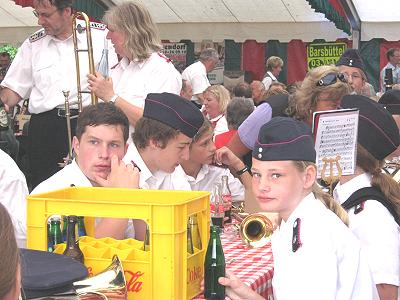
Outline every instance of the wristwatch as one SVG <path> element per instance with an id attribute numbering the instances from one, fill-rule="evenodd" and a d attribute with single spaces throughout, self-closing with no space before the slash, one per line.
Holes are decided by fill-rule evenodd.
<path id="1" fill-rule="evenodd" d="M 115 103 L 116 100 L 119 96 L 116 94 L 114 94 L 109 101 L 110 102 Z"/>

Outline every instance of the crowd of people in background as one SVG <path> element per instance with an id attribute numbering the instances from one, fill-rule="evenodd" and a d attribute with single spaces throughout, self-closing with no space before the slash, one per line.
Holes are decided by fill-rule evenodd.
<path id="1" fill-rule="evenodd" d="M 83 112 L 78 112 L 75 62 L 72 35 L 73 0 L 34 0 L 34 11 L 41 29 L 26 39 L 12 62 L 8 53 L 0 53 L 0 101 L 11 116 L 14 107 L 24 107 L 24 100 L 29 99 L 28 110 L 31 117 L 23 136 L 26 159 L 22 168 L 21 157 L 13 147 L 13 142 L 18 143 L 12 127 L 0 134 L 0 142 L 5 141 L 0 152 L 0 225 L 0 237 L 6 236 L 8 243 L 1 242 L 0 253 L 6 251 L 16 275 L 8 278 L 0 275 L 0 287 L 6 287 L 4 295 L 14 295 L 19 287 L 19 261 L 9 248 L 26 247 L 26 196 L 71 186 L 135 188 L 166 190 L 200 190 L 212 192 L 214 182 L 223 175 L 227 175 L 234 201 L 243 201 L 245 192 L 252 191 L 262 210 L 278 212 L 283 220 L 273 239 L 275 271 L 273 286 L 277 299 L 367 299 L 400 300 L 400 184 L 382 171 L 386 159 L 395 159 L 399 157 L 400 99 L 400 49 L 394 48 L 387 51 L 387 64 L 380 72 L 380 89 L 377 93 L 368 81 L 364 63 L 356 49 L 346 49 L 335 65 L 320 66 L 309 71 L 303 80 L 289 85 L 279 81 L 279 75 L 287 63 L 277 56 L 267 57 L 264 78 L 255 78 L 250 82 L 241 82 L 229 89 L 222 84 L 211 84 L 207 76 L 219 62 L 219 52 L 213 48 L 202 49 L 198 60 L 179 73 L 169 58 L 160 53 L 162 46 L 155 23 L 145 6 L 133 1 L 115 6 L 106 12 L 102 24 L 94 24 L 92 32 L 95 65 L 99 63 L 105 40 L 109 41 L 110 76 L 98 73 L 90 74 L 87 62 L 81 66 L 81 85 L 99 97 L 100 104 L 90 106 L 90 95 L 83 94 Z M 360 112 L 357 146 L 356 174 L 341 178 L 331 197 L 323 192 L 317 184 L 314 143 L 310 129 L 314 112 L 340 109 L 357 107 Z M 146 225 L 142 220 L 105 218 L 96 220 L 95 237 L 134 238 L 144 240 Z M 233 299 L 259 299 L 259 295 L 247 287 L 232 273 L 219 281 L 227 287 L 227 294 Z M 73 158 L 68 156 L 67 129 L 64 90 L 70 91 Z M 348 201 L 354 193 L 365 188 L 373 189 L 375 194 L 368 194 L 361 203 Z M 300 219 L 302 244 L 292 241 L 296 227 L 300 238 Z M 79 33 L 77 43 L 84 48 L 87 40 Z M 15 238 L 10 236 L 9 222 L 14 226 Z M 71 164 L 59 166 L 65 160 L 71 160 Z"/>

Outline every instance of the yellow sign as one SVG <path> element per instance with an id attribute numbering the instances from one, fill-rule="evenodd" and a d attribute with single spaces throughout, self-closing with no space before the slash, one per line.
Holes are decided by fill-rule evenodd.
<path id="1" fill-rule="evenodd" d="M 331 65 L 336 63 L 348 46 L 344 43 L 323 43 L 319 44 L 309 44 L 307 48 L 307 56 L 308 70 L 324 65 Z"/>

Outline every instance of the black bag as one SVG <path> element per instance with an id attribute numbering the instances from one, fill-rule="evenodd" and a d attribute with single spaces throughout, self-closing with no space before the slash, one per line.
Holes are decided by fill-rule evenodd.
<path id="1" fill-rule="evenodd" d="M 64 293 L 68 291 L 72 291 L 72 283 L 79 280 L 85 279 L 88 275 L 87 269 L 84 265 L 70 257 L 43 251 L 24 249 L 20 249 L 21 256 L 22 284 L 25 299 L 29 299 L 49 296 L 60 293 Z"/>
<path id="2" fill-rule="evenodd" d="M 353 193 L 342 205 L 345 210 L 349 210 L 349 209 L 358 205 L 367 200 L 375 200 L 379 202 L 387 208 L 394 218 L 397 224 L 400 226 L 400 217 L 397 213 L 392 203 L 388 201 L 381 191 L 373 187 L 366 187 L 358 190 Z"/>

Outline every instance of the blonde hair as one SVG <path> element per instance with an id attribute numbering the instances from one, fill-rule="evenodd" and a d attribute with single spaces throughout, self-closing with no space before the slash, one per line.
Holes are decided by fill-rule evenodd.
<path id="1" fill-rule="evenodd" d="M 371 182 L 371 186 L 381 191 L 385 197 L 394 207 L 396 212 L 400 217 L 400 187 L 398 183 L 389 175 L 381 171 L 385 163 L 383 160 L 378 160 L 367 151 L 363 146 L 358 143 L 357 148 L 357 160 L 356 164 L 365 172 L 371 174 L 372 178 Z"/>
<path id="2" fill-rule="evenodd" d="M 312 191 L 315 197 L 316 198 L 320 200 L 326 207 L 334 213 L 341 219 L 344 224 L 349 225 L 349 221 L 347 213 L 340 204 L 333 199 L 328 193 L 323 192 L 316 182 L 315 181 L 312 187 Z M 305 170 L 308 166 L 313 166 L 316 170 L 316 166 L 313 162 L 303 161 L 293 161 L 293 162 L 295 166 L 300 172 L 304 172 Z"/>
<path id="3" fill-rule="evenodd" d="M 283 61 L 280 57 L 274 56 L 272 56 L 268 58 L 266 62 L 266 67 L 267 71 L 271 71 L 274 67 L 278 67 L 279 66 L 283 67 Z"/>
<path id="4" fill-rule="evenodd" d="M 230 94 L 229 92 L 224 86 L 220 85 L 212 85 L 207 88 L 204 92 L 208 92 L 215 96 L 219 104 L 219 108 L 221 113 L 224 114 L 226 113 L 227 106 L 230 100 Z"/>
<path id="5" fill-rule="evenodd" d="M 317 86 L 318 81 L 323 77 L 331 73 L 339 74 L 339 69 L 333 65 L 331 66 L 321 66 L 314 69 L 307 73 L 306 77 L 290 99 L 287 111 L 288 115 L 296 119 L 304 121 L 311 119 L 312 114 L 314 111 L 319 97 L 322 92 L 328 93 L 333 101 L 335 101 L 350 93 L 350 88 L 348 84 L 338 79 L 334 84 L 327 86 Z"/>
<path id="6" fill-rule="evenodd" d="M 132 60 L 136 59 L 142 61 L 150 57 L 153 52 L 161 51 L 162 47 L 161 42 L 159 38 L 157 29 L 148 10 L 141 4 L 134 2 L 126 2 L 124 3 L 113 7 L 105 13 L 105 15 L 103 19 L 104 23 L 112 27 L 117 31 L 124 33 L 125 37 L 124 47 L 131 57 L 128 57 Z"/>

